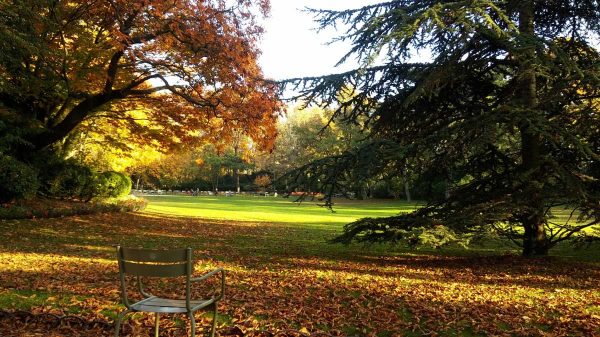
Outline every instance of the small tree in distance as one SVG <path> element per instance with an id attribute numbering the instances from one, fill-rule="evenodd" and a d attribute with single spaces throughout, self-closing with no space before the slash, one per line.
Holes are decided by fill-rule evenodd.
<path id="1" fill-rule="evenodd" d="M 267 175 L 259 175 L 259 176 L 255 178 L 254 183 L 258 188 L 262 192 L 266 191 L 271 187 L 272 183 L 271 178 Z"/>

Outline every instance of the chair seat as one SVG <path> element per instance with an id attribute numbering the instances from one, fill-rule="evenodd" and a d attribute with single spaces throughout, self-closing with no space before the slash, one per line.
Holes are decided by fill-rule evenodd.
<path id="1" fill-rule="evenodd" d="M 160 313 L 184 313 L 188 312 L 185 300 L 170 299 L 157 297 L 152 297 L 131 305 L 131 309 L 135 311 L 151 312 Z M 201 305 L 203 307 L 210 304 L 215 301 L 211 299 L 209 300 L 190 301 L 190 306 L 193 308 Z"/>

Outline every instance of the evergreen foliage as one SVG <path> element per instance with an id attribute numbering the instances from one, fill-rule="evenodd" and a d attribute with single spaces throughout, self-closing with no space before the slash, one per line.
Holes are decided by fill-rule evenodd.
<path id="1" fill-rule="evenodd" d="M 39 179 L 41 184 L 40 193 L 53 198 L 68 199 L 77 199 L 85 201 L 89 201 L 95 198 L 115 198 L 124 196 L 130 193 L 132 185 L 131 179 L 122 173 L 112 171 L 108 171 L 99 173 L 93 172 L 91 169 L 72 160 L 64 160 L 51 156 L 47 156 L 45 168 L 40 172 Z M 34 165 L 41 167 L 40 163 Z"/>
<path id="2" fill-rule="evenodd" d="M 34 196 L 39 186 L 37 178 L 37 172 L 27 165 L 11 157 L 0 154 L 0 203 L 11 201 L 14 199 L 26 198 Z"/>
<path id="3" fill-rule="evenodd" d="M 94 189 L 94 182 L 95 178 L 94 174 L 88 167 L 80 165 L 73 161 L 65 161 L 61 159 L 51 157 L 46 164 L 40 175 L 40 179 L 42 182 L 41 193 L 45 195 L 63 199 L 68 199 L 73 197 L 88 200 L 97 195 Z"/>
<path id="4" fill-rule="evenodd" d="M 523 255 L 545 255 L 556 243 L 590 233 L 586 228 L 597 226 L 600 221 L 599 165 L 600 157 L 600 58 L 598 47 L 600 24 L 600 3 L 590 0 L 528 1 L 418 1 L 396 0 L 350 10 L 311 10 L 322 29 L 336 24 L 348 28 L 339 40 L 352 42 L 352 48 L 340 63 L 353 56 L 362 64 L 359 69 L 340 74 L 290 80 L 286 84 L 301 92 L 296 98 L 307 102 L 336 108 L 333 119 L 349 122 L 362 122 L 370 128 L 372 141 L 341 155 L 318 160 L 290 174 L 299 186 L 317 184 L 329 196 L 358 178 L 362 179 L 382 170 L 399 174 L 408 162 L 421 172 L 434 172 L 446 182 L 446 197 L 408 215 L 389 218 L 360 220 L 348 225 L 337 241 L 393 241 L 407 238 L 412 229 L 446 226 L 451 233 L 477 234 L 493 229 L 523 246 Z M 551 215 L 556 206 L 574 209 L 572 218 L 559 221 Z M 420 51 L 431 51 L 432 61 L 411 62 L 411 55 Z M 349 98 L 337 95 L 348 86 L 356 90 Z"/>

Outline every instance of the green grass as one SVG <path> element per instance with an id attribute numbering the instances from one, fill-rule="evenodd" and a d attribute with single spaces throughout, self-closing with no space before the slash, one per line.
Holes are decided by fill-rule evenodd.
<path id="1" fill-rule="evenodd" d="M 54 308 L 62 308 L 66 314 L 79 314 L 82 310 L 76 303 L 85 299 L 84 297 L 66 293 L 52 293 L 45 291 L 40 291 L 27 289 L 21 290 L 9 289 L 11 290 L 0 291 L 0 308 L 7 308 L 19 310 L 29 310 L 34 307 L 47 306 Z"/>
<path id="2" fill-rule="evenodd" d="M 265 257 L 291 253 L 326 256 L 337 256 L 353 252 L 369 252 L 373 254 L 399 254 L 407 252 L 406 247 L 386 245 L 372 245 L 354 244 L 346 246 L 340 244 L 332 245 L 327 242 L 343 232 L 343 225 L 365 217 L 384 217 L 412 211 L 419 207 L 420 203 L 409 203 L 399 200 L 357 200 L 337 199 L 332 210 L 322 206 L 318 200 L 307 200 L 297 203 L 295 198 L 239 196 L 230 197 L 220 196 L 148 196 L 148 205 L 143 213 L 148 215 L 187 218 L 198 218 L 218 221 L 259 224 L 280 227 L 287 234 L 283 238 L 271 231 L 265 229 L 264 236 L 247 235 L 243 233 L 236 235 L 234 246 L 250 250 L 255 254 Z M 295 244 L 282 245 L 282 241 L 289 241 Z M 221 256 L 216 254 L 215 259 L 221 260 Z M 432 251 L 424 246 L 424 251 Z"/>
<path id="3" fill-rule="evenodd" d="M 146 213 L 186 217 L 199 217 L 207 219 L 215 219 L 237 221 L 270 222 L 317 226 L 338 225 L 337 227 L 363 217 L 378 217 L 395 215 L 401 212 L 408 212 L 414 210 L 419 204 L 388 200 L 380 201 L 362 201 L 340 200 L 336 202 L 333 212 L 324 207 L 318 206 L 319 201 L 312 201 L 294 202 L 294 198 L 270 197 L 248 197 L 244 196 L 226 197 L 222 196 L 212 197 L 166 196 L 148 196 L 149 204 L 145 211 Z"/>
<path id="4" fill-rule="evenodd" d="M 40 306 L 45 304 L 50 296 L 50 294 L 46 292 L 42 292 L 30 290 L 13 290 L 11 291 L 6 291 L 0 292 L 0 308 L 12 308 L 20 310 L 27 310 L 35 306 Z"/>
<path id="5" fill-rule="evenodd" d="M 417 202 L 409 203 L 399 200 L 353 200 L 341 199 L 335 200 L 333 212 L 316 200 L 306 200 L 302 202 L 295 202 L 296 198 L 239 196 L 230 197 L 220 196 L 147 196 L 149 203 L 144 213 L 149 215 L 189 218 L 194 217 L 206 219 L 240 222 L 277 223 L 288 227 L 291 233 L 304 242 L 304 251 L 328 255 L 345 252 L 349 248 L 336 245 L 329 245 L 324 242 L 341 233 L 344 225 L 364 217 L 385 217 L 413 211 L 422 204 Z M 419 251 L 433 254 L 456 255 L 463 256 L 475 253 L 484 254 L 499 254 L 507 252 L 518 254 L 520 249 L 508 240 L 494 239 L 475 244 L 465 250 L 462 246 L 449 246 L 440 251 L 426 247 L 418 247 Z M 596 244 L 586 249 L 575 249 L 568 244 L 560 244 L 550 251 L 551 255 L 593 262 L 597 262 L 600 256 L 600 245 Z M 369 251 L 389 254 L 394 252 L 407 253 L 407 247 L 384 245 L 374 245 L 369 247 Z M 553 213 L 556 222 L 563 223 L 569 218 L 570 210 L 558 207 Z M 259 239 L 240 235 L 238 245 L 247 247 L 256 246 Z M 275 239 L 275 247 L 262 246 L 262 254 L 277 254 L 279 245 Z M 352 245 L 349 249 L 364 249 L 364 245 Z M 576 216 L 573 216 L 572 222 L 576 221 Z"/>

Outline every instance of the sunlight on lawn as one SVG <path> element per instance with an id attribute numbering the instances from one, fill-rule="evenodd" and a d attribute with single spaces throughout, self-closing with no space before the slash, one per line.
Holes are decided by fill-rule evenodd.
<path id="1" fill-rule="evenodd" d="M 218 219 L 238 221 L 250 221 L 288 223 L 307 225 L 324 225 L 329 224 L 342 225 L 364 217 L 379 217 L 396 215 L 400 212 L 406 212 L 414 209 L 416 205 L 398 201 L 387 201 L 378 203 L 341 200 L 335 204 L 333 212 L 324 207 L 318 206 L 316 201 L 294 202 L 294 199 L 288 199 L 268 197 L 209 197 L 169 196 L 148 196 L 149 204 L 145 211 L 150 214 L 161 214 L 173 216 L 196 217 L 211 219 Z"/>

